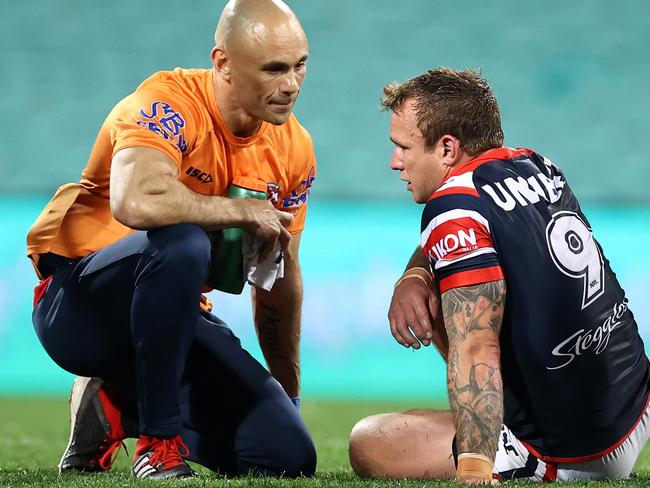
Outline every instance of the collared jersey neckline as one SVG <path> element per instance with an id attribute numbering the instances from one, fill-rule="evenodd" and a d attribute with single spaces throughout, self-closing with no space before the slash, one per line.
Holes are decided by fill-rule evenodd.
<path id="1" fill-rule="evenodd" d="M 437 191 L 452 177 L 464 174 L 473 171 L 480 166 L 490 161 L 507 160 L 534 153 L 531 149 L 523 148 L 518 148 L 500 147 L 485 151 L 469 161 L 461 167 L 455 168 L 443 179 L 438 187 L 431 195 L 428 200 L 432 199 Z"/>

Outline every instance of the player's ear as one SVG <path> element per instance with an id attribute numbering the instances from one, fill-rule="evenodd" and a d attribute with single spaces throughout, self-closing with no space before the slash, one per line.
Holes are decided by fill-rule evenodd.
<path id="1" fill-rule="evenodd" d="M 439 141 L 443 164 L 452 167 L 456 165 L 460 160 L 462 156 L 462 151 L 460 141 L 452 135 L 446 134 L 441 137 Z"/>
<path id="2" fill-rule="evenodd" d="M 229 57 L 226 52 L 222 47 L 216 46 L 211 50 L 211 58 L 215 69 L 218 75 L 219 75 L 228 81 L 230 80 L 230 61 Z"/>

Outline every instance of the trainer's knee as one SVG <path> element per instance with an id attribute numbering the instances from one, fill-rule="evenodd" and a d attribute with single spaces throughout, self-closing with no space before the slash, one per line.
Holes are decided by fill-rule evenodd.
<path id="1" fill-rule="evenodd" d="M 159 258 L 167 265 L 189 273 L 207 273 L 210 260 L 211 243 L 206 233 L 198 226 L 191 224 L 178 224 L 149 231 L 149 237 Z"/>
<path id="2" fill-rule="evenodd" d="M 315 446 L 308 432 L 303 428 L 296 427 L 292 434 L 283 440 L 284 448 L 278 454 L 280 455 L 279 464 L 282 468 L 282 476 L 287 477 L 313 476 L 316 470 L 317 458 Z"/>

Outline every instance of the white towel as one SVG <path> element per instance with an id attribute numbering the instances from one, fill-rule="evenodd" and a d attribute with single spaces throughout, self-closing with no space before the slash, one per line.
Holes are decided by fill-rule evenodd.
<path id="1" fill-rule="evenodd" d="M 263 242 L 250 236 L 247 232 L 242 232 L 242 241 L 243 271 L 248 283 L 259 288 L 270 291 L 276 280 L 284 277 L 284 261 L 279 240 L 270 255 L 262 262 L 258 264 L 258 258 L 263 246 Z"/>

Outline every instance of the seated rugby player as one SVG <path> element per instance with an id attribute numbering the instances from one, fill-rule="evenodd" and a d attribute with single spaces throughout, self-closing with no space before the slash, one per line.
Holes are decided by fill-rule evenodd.
<path id="1" fill-rule="evenodd" d="M 389 314 L 392 335 L 402 346 L 416 348 L 434 342 L 446 361 L 450 411 L 415 410 L 367 417 L 354 426 L 350 440 L 350 460 L 355 472 L 364 477 L 449 479 L 455 477 L 465 483 L 481 483 L 518 478 L 539 481 L 593 480 L 628 477 L 650 434 L 648 403 L 650 369 L 641 338 L 627 299 L 562 171 L 547 158 L 529 149 L 504 147 L 498 104 L 487 82 L 474 72 L 439 68 L 385 89 L 384 107 L 392 112 L 390 138 L 395 146 L 390 166 L 399 172 L 415 202 L 424 205 L 421 226 L 421 243 L 395 287 Z"/>

